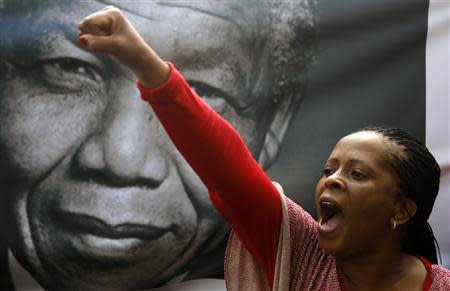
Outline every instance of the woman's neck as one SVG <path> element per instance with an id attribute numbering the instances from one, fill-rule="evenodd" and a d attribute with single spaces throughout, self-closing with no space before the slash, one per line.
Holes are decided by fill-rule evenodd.
<path id="1" fill-rule="evenodd" d="M 380 253 L 367 254 L 345 258 L 337 258 L 337 269 L 339 276 L 345 287 L 346 291 L 357 290 L 422 290 L 423 283 L 426 275 L 426 270 L 422 263 L 418 258 L 397 251 L 387 252 L 386 250 Z"/>

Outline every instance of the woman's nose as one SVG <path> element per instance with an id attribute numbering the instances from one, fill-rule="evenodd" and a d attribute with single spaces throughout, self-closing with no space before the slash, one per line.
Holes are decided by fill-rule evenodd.
<path id="1" fill-rule="evenodd" d="M 326 187 L 332 189 L 332 188 L 337 189 L 343 189 L 345 186 L 343 179 L 342 181 L 341 172 L 339 171 L 335 171 L 335 172 L 327 177 L 326 177 L 324 182 Z"/>
<path id="2" fill-rule="evenodd" d="M 106 108 L 97 131 L 90 135 L 80 147 L 76 156 L 76 163 L 81 170 L 90 172 L 95 176 L 105 179 L 110 183 L 116 184 L 129 183 L 143 183 L 151 187 L 158 187 L 167 176 L 169 171 L 168 152 L 164 147 L 164 136 L 163 131 L 150 107 L 139 98 L 135 87 L 133 87 L 132 96 L 127 96 L 123 98 L 116 98 L 110 101 Z"/>

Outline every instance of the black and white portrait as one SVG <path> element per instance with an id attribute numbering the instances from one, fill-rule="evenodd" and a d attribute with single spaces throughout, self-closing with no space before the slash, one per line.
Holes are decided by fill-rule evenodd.
<path id="1" fill-rule="evenodd" d="M 287 129 L 304 95 L 307 69 L 313 58 L 314 38 L 314 7 L 309 0 L 287 2 L 283 1 L 52 1 L 13 0 L 2 2 L 0 22 L 0 174 L 4 284 L 10 287 L 11 261 L 15 261 L 44 288 L 50 290 L 136 290 L 157 287 L 170 282 L 201 278 L 222 278 L 224 251 L 230 229 L 212 206 L 206 188 L 172 144 L 151 109 L 139 98 L 135 77 L 128 70 L 102 55 L 95 55 L 85 50 L 77 41 L 77 25 L 82 18 L 106 5 L 114 5 L 123 10 L 148 43 L 164 58 L 174 63 L 197 93 L 238 130 L 256 159 L 265 169 L 275 160 Z"/>

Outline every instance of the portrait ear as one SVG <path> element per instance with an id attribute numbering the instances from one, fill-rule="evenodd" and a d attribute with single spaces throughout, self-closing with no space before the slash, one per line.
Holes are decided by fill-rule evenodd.
<path id="1" fill-rule="evenodd" d="M 267 169 L 271 164 L 278 153 L 281 145 L 284 139 L 287 129 L 293 118 L 298 108 L 298 102 L 301 97 L 302 93 L 297 93 L 290 96 L 283 99 L 274 113 L 272 121 L 265 135 L 264 143 L 260 154 L 258 159 L 258 163 L 260 164 L 263 169 Z"/>
<path id="2" fill-rule="evenodd" d="M 401 225 L 409 221 L 415 214 L 417 210 L 417 206 L 415 202 L 410 199 L 404 197 L 400 197 L 402 198 L 398 199 L 394 207 L 394 216 L 392 220 L 396 221 L 397 225 Z"/>

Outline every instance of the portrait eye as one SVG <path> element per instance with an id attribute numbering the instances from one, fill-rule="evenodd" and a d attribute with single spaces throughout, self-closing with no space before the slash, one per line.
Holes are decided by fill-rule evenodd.
<path id="1" fill-rule="evenodd" d="M 200 97 L 213 109 L 218 113 L 222 115 L 225 113 L 229 105 L 227 99 L 227 94 L 218 89 L 201 82 L 192 81 L 188 81 L 188 82 L 193 90 Z"/>
<path id="2" fill-rule="evenodd" d="M 99 68 L 89 63 L 79 59 L 63 57 L 64 58 L 59 58 L 39 60 L 39 61 L 32 65 L 32 70 L 36 73 L 38 78 L 40 78 L 47 84 L 53 87 L 69 89 L 82 89 L 86 86 L 100 86 L 103 82 L 103 78 Z"/>

